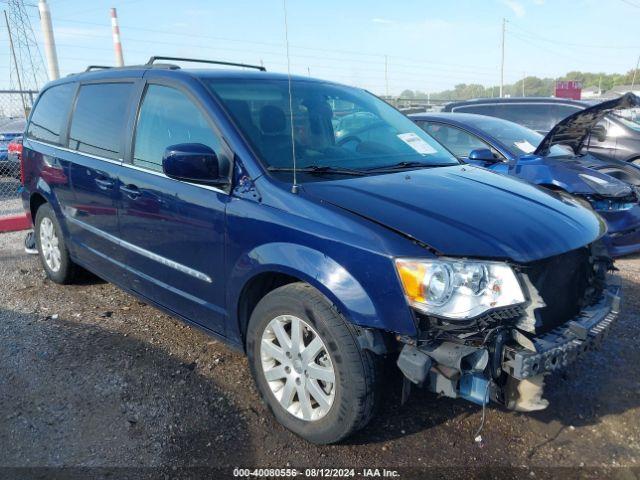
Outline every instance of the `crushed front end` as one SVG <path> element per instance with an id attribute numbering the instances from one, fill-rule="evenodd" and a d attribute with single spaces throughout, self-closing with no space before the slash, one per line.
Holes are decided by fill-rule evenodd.
<path id="1" fill-rule="evenodd" d="M 542 398 L 544 375 L 569 366 L 587 352 L 600 346 L 617 316 L 620 306 L 620 287 L 612 273 L 613 264 L 603 243 L 599 241 L 589 246 L 525 265 L 510 265 L 522 289 L 524 301 L 518 304 L 494 308 L 472 318 L 452 319 L 415 310 L 420 331 L 416 338 L 399 338 L 404 343 L 397 364 L 409 382 L 425 387 L 436 393 L 453 398 L 463 398 L 482 405 L 494 400 L 512 410 L 531 411 L 544 409 L 549 403 Z"/>
<path id="2" fill-rule="evenodd" d="M 640 251 L 640 188 L 626 184 L 614 177 L 600 178 L 590 174 L 578 174 L 582 181 L 591 187 L 593 191 L 587 194 L 575 194 L 576 198 L 587 204 L 603 218 L 607 225 L 607 234 L 602 238 L 610 255 L 615 258 L 634 253 Z"/>

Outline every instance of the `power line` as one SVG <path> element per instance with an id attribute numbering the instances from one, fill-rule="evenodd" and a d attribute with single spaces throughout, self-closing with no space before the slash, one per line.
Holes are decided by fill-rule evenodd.
<path id="1" fill-rule="evenodd" d="M 512 24 L 516 29 L 520 30 L 519 34 L 522 35 L 531 37 L 541 41 L 557 45 L 561 45 L 580 48 L 587 48 L 610 49 L 618 50 L 623 49 L 640 49 L 640 46 L 631 46 L 609 45 L 584 44 L 571 42 L 567 42 L 542 36 L 536 33 L 517 25 Z M 510 33 L 514 33 L 511 30 Z"/>
<path id="2" fill-rule="evenodd" d="M 274 47 L 283 49 L 284 45 L 280 43 L 257 41 L 208 35 L 200 35 L 178 32 L 166 31 L 157 29 L 133 26 L 121 25 L 121 29 L 124 35 L 129 31 L 141 31 L 160 34 L 198 39 L 207 39 L 230 42 Z M 326 53 L 355 56 L 360 57 L 374 57 L 376 60 L 370 60 L 381 65 L 384 64 L 384 54 L 337 49 L 330 49 L 290 44 L 291 50 L 301 50 L 314 51 Z M 389 59 L 408 60 L 412 62 L 421 61 L 443 66 L 463 68 L 467 70 L 477 72 L 477 70 L 493 71 L 493 69 L 485 66 L 470 66 L 467 64 L 456 64 L 441 62 L 435 62 L 430 59 L 392 55 L 388 55 Z M 56 18 L 56 22 L 80 24 L 103 27 L 108 30 L 108 26 L 102 23 L 76 20 L 61 18 Z M 83 36 L 101 38 L 108 35 L 105 31 L 105 34 L 83 33 L 78 33 L 78 36 Z M 142 42 L 149 43 L 149 39 L 136 39 L 126 36 L 127 42 Z M 201 45 L 193 45 L 183 44 L 180 46 L 205 48 Z M 173 45 L 176 42 L 166 42 L 154 41 L 154 43 L 163 43 Z M 314 58 L 308 56 L 305 58 Z M 364 63 L 364 60 L 358 60 Z"/>
<path id="3" fill-rule="evenodd" d="M 640 8 L 640 5 L 637 4 L 629 0 L 619 0 L 626 4 L 633 7 L 638 8 Z"/>

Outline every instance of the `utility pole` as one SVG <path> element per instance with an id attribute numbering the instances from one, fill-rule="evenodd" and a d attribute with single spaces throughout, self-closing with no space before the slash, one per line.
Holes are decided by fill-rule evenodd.
<path id="1" fill-rule="evenodd" d="M 40 22 L 44 41 L 45 53 L 47 63 L 49 80 L 55 80 L 60 78 L 58 61 L 55 42 L 52 25 L 51 17 L 49 7 L 45 0 L 39 0 L 38 7 L 40 15 Z"/>
<path id="2" fill-rule="evenodd" d="M 599 77 L 598 90 L 598 96 L 600 97 L 602 95 L 602 91 L 601 86 L 602 76 Z"/>
<path id="3" fill-rule="evenodd" d="M 633 74 L 632 83 L 631 85 L 632 91 L 635 84 L 636 76 L 638 69 L 640 65 L 640 56 L 639 56 L 637 61 L 635 69 Z"/>
<path id="4" fill-rule="evenodd" d="M 389 92 L 388 73 L 388 58 L 386 54 L 385 57 L 385 83 L 386 93 L 386 97 L 389 98 Z"/>
<path id="5" fill-rule="evenodd" d="M 506 18 L 503 18 L 502 27 L 502 31 L 501 54 L 501 61 L 500 84 L 500 98 L 503 98 L 504 90 L 503 92 L 504 86 L 504 74 L 505 52 L 505 45 L 506 23 L 507 23 Z"/>
<path id="6" fill-rule="evenodd" d="M 4 16 L 7 29 L 10 49 L 16 71 L 17 80 L 20 92 L 22 92 L 23 88 L 19 69 L 14 46 L 13 39 L 6 10 L 4 10 Z M 23 95 L 21 93 L 20 97 L 22 101 L 23 110 L 26 118 L 28 115 L 28 109 Z"/>
<path id="7" fill-rule="evenodd" d="M 114 48 L 115 58 L 115 62 L 117 67 L 124 67 L 124 62 L 122 48 L 120 37 L 120 32 L 119 28 L 116 8 L 111 8 L 110 12 L 112 28 L 112 35 Z"/>

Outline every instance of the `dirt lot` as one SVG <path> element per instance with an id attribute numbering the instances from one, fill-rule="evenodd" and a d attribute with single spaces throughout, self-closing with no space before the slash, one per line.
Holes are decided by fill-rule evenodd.
<path id="1" fill-rule="evenodd" d="M 481 409 L 464 401 L 455 401 L 414 390 L 408 404 L 400 408 L 395 384 L 371 426 L 341 445 L 318 447 L 306 443 L 280 427 L 260 403 L 249 374 L 245 358 L 197 330 L 183 324 L 90 275 L 81 284 L 63 287 L 46 280 L 36 257 L 22 253 L 22 234 L 0 234 L 0 466 L 210 466 L 229 469 L 234 466 L 279 467 L 446 467 L 485 468 L 520 467 L 525 476 L 536 477 L 536 468 L 586 466 L 588 476 L 640 479 L 640 321 L 640 257 L 617 262 L 626 287 L 623 313 L 602 351 L 589 354 L 579 366 L 548 380 L 547 397 L 552 404 L 547 411 L 527 415 L 494 408 L 488 409 L 482 444 L 474 442 L 474 433 L 481 422 Z M 552 470 L 562 477 L 576 470 Z"/>

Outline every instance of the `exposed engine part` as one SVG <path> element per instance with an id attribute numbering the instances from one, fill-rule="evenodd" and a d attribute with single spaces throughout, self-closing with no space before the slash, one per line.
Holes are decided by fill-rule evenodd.
<path id="1" fill-rule="evenodd" d="M 460 378 L 459 387 L 459 393 L 460 397 L 482 406 L 486 405 L 489 401 L 490 397 L 489 396 L 490 380 L 483 375 L 475 373 L 477 374 L 465 374 Z"/>
<path id="2" fill-rule="evenodd" d="M 450 342 L 444 342 L 425 345 L 419 349 L 433 359 L 437 364 L 452 368 L 463 373 L 482 371 L 486 368 L 489 360 L 489 355 L 486 348 L 481 348 Z"/>
<path id="3" fill-rule="evenodd" d="M 505 329 L 499 329 L 495 334 L 492 341 L 488 345 L 490 362 L 489 362 L 491 377 L 495 380 L 501 377 L 503 373 L 502 364 L 504 356 L 504 347 L 511 338 L 509 330 Z"/>
<path id="4" fill-rule="evenodd" d="M 358 342 L 362 348 L 370 351 L 378 355 L 382 355 L 387 353 L 387 348 L 383 337 L 380 331 L 356 326 L 357 338 Z"/>
<path id="5" fill-rule="evenodd" d="M 455 370 L 444 367 L 432 367 L 429 373 L 429 382 L 428 386 L 430 391 L 451 398 L 458 398 L 458 388 L 459 372 Z"/>
<path id="6" fill-rule="evenodd" d="M 542 398 L 544 386 L 544 375 L 540 375 L 524 380 L 518 380 L 512 377 L 508 377 L 506 388 L 506 406 L 510 409 L 521 412 L 528 412 L 542 410 L 547 408 L 549 404 L 547 400 Z"/>
<path id="7" fill-rule="evenodd" d="M 427 378 L 427 376 L 432 364 L 432 360 L 428 355 L 412 345 L 404 345 L 396 363 L 407 379 L 416 384 L 421 385 Z"/>

